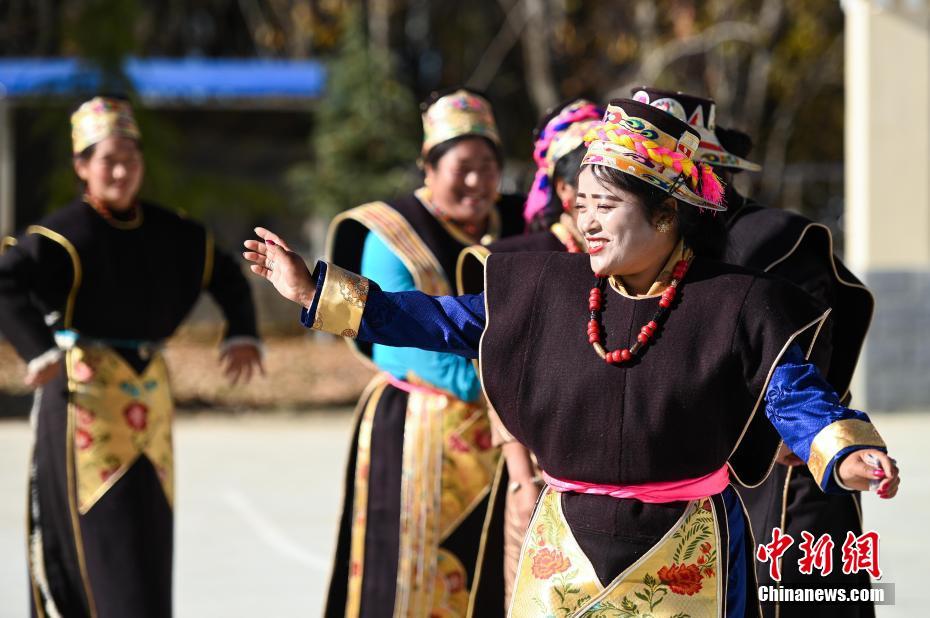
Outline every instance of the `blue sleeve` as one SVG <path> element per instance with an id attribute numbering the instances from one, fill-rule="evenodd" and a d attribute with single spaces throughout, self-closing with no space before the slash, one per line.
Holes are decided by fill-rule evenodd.
<path id="1" fill-rule="evenodd" d="M 405 378 L 409 371 L 413 371 L 418 377 L 439 388 L 447 391 L 466 401 L 471 401 L 479 396 L 481 388 L 480 381 L 474 368 L 469 360 L 460 356 L 410 347 L 391 347 L 379 344 L 373 347 L 373 361 L 382 369 L 399 378 Z M 393 292 L 411 292 L 417 289 L 412 275 L 404 264 L 376 234 L 370 233 L 366 238 L 363 249 L 360 274 L 372 281 L 377 281 L 382 290 Z M 362 334 L 366 330 L 363 323 Z"/>
<path id="2" fill-rule="evenodd" d="M 842 405 L 836 393 L 821 375 L 816 367 L 806 361 L 799 347 L 795 343 L 788 350 L 774 371 L 765 394 L 765 408 L 767 416 L 790 449 L 808 464 L 822 489 L 830 494 L 843 492 L 834 478 L 834 467 L 847 454 L 863 448 L 878 448 L 885 450 L 883 442 L 865 413 Z"/>
<path id="3" fill-rule="evenodd" d="M 399 292 L 383 292 L 375 282 L 370 281 L 356 338 L 371 343 L 396 347 L 416 347 L 420 349 L 453 354 L 472 359 L 477 358 L 480 340 L 485 324 L 484 294 L 473 295 L 433 297 L 419 291 Z M 319 260 L 312 275 L 316 285 L 316 294 L 309 308 L 302 308 L 300 322 L 308 328 L 316 328 L 315 319 L 320 310 L 319 303 L 327 276 L 328 264 Z"/>

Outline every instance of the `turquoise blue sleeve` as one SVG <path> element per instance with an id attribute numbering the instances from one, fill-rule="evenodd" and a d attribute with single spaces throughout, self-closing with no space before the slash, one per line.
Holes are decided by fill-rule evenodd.
<path id="1" fill-rule="evenodd" d="M 452 354 L 427 351 L 414 348 L 395 348 L 375 344 L 373 350 L 373 360 L 378 367 L 399 378 L 404 379 L 410 370 L 420 378 L 441 389 L 445 390 L 466 401 L 472 401 L 479 396 L 481 387 L 479 379 L 471 362 L 466 358 Z M 359 274 L 379 284 L 382 290 L 389 292 L 400 292 L 417 290 L 412 275 L 403 263 L 375 233 L 369 233 L 365 240 Z"/>

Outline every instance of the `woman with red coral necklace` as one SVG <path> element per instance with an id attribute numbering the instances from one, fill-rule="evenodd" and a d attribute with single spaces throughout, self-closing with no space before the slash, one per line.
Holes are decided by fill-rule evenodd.
<path id="1" fill-rule="evenodd" d="M 806 357 L 828 312 L 798 289 L 762 274 L 717 262 L 711 255 L 720 248 L 713 211 L 723 210 L 721 185 L 710 169 L 692 160 L 700 138 L 687 124 L 656 108 L 629 100 L 614 100 L 608 108 L 604 125 L 588 134 L 576 206 L 590 256 L 562 253 L 491 254 L 486 265 L 486 291 L 479 296 L 431 297 L 419 292 L 388 294 L 369 281 L 320 261 L 314 274 L 271 231 L 256 230 L 265 242 L 247 241 L 246 260 L 284 296 L 300 304 L 305 325 L 325 325 L 346 302 L 333 282 L 351 281 L 363 308 L 353 327 L 359 338 L 389 345 L 416 346 L 480 358 L 484 389 L 509 431 L 536 454 L 547 483 L 523 547 L 510 612 L 511 616 L 648 614 L 734 617 L 759 614 L 752 568 L 754 549 L 733 482 L 755 484 L 768 473 L 782 439 L 806 462 L 823 491 L 866 490 L 875 479 L 880 496 L 894 497 L 900 478 L 882 440 L 864 413 L 844 407 Z"/>

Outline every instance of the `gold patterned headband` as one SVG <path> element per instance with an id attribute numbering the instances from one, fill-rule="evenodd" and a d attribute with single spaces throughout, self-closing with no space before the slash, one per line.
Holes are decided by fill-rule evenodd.
<path id="1" fill-rule="evenodd" d="M 723 200 L 723 186 L 709 165 L 697 161 L 695 156 L 700 142 L 699 135 L 684 122 L 648 104 L 630 100 L 615 100 L 608 106 L 603 123 L 589 131 L 585 138 L 588 149 L 581 165 L 604 165 L 638 178 L 678 199 L 703 209 L 726 210 Z M 677 126 L 673 135 L 658 125 L 669 127 Z"/>
<path id="2" fill-rule="evenodd" d="M 142 137 L 134 117 L 131 105 L 126 101 L 118 99 L 102 97 L 95 97 L 81 105 L 71 116 L 73 153 L 77 154 L 107 138 L 114 135 L 138 140 Z"/>
<path id="3" fill-rule="evenodd" d="M 427 109 L 422 116 L 424 133 L 424 139 L 421 152 L 425 156 L 433 147 L 448 140 L 467 135 L 473 135 L 487 138 L 495 144 L 500 145 L 500 139 L 490 103 L 482 97 L 461 89 L 440 98 Z"/>

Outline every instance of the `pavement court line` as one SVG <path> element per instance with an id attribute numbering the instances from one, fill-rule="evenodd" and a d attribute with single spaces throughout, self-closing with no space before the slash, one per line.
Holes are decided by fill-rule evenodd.
<path id="1" fill-rule="evenodd" d="M 330 560 L 301 548 L 254 506 L 245 495 L 237 490 L 231 488 L 226 490 L 223 497 L 225 502 L 245 520 L 256 534 L 260 538 L 280 555 L 290 558 L 300 564 L 325 574 L 329 572 L 331 565 Z"/>

